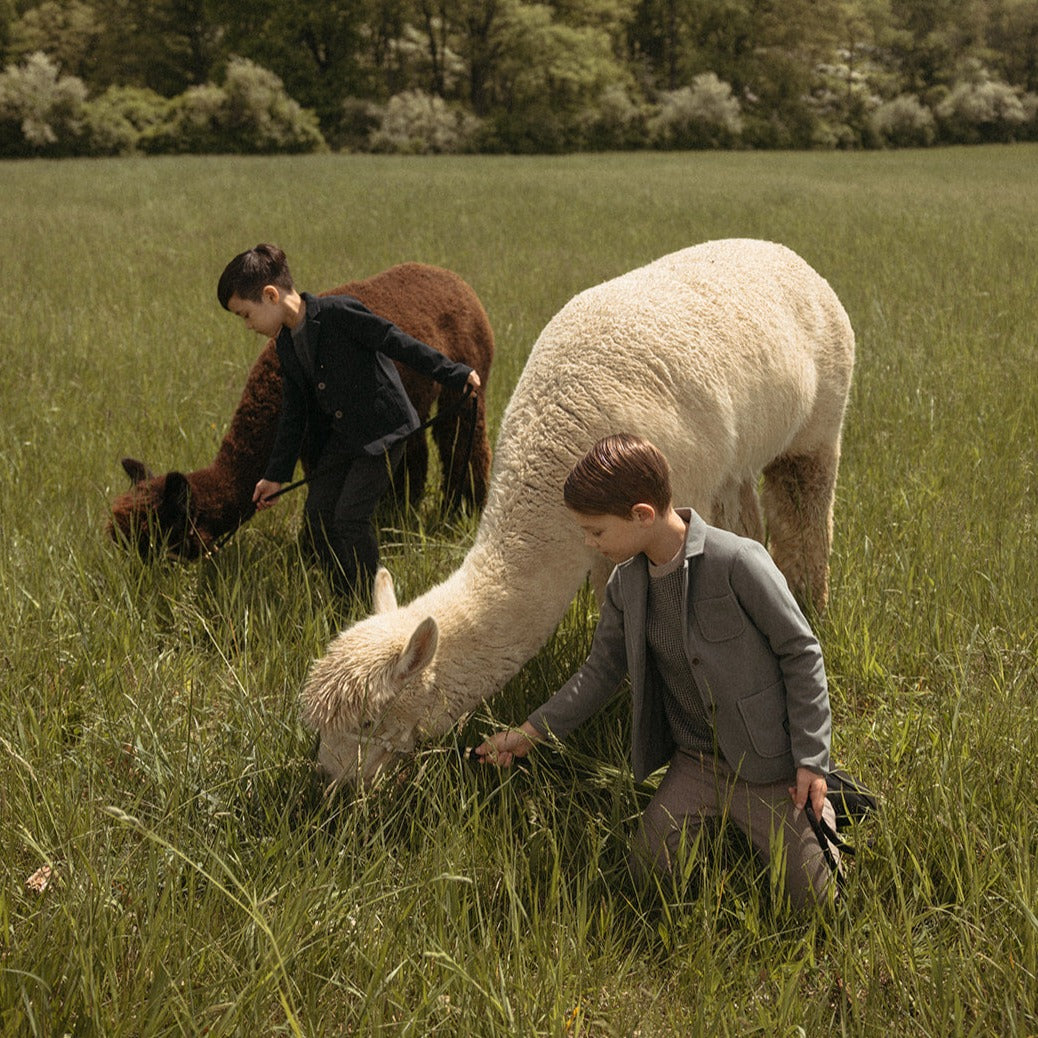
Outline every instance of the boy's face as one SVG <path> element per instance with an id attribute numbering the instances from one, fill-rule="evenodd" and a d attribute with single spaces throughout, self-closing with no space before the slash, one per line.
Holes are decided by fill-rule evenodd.
<path id="1" fill-rule="evenodd" d="M 592 515 L 571 511 L 573 517 L 583 532 L 585 544 L 599 552 L 615 565 L 621 563 L 645 550 L 649 541 L 651 526 L 656 516 L 655 511 L 651 506 L 638 504 L 633 508 L 630 516 L 626 518 L 614 515 Z"/>
<path id="2" fill-rule="evenodd" d="M 264 287 L 259 300 L 244 299 L 233 293 L 227 302 L 229 311 L 242 318 L 248 329 L 267 338 L 275 336 L 279 333 L 285 321 L 285 314 L 281 293 L 276 286 L 270 285 Z"/>

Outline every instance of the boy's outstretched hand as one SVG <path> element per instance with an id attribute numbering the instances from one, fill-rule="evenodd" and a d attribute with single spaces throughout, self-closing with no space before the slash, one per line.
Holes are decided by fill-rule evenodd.
<path id="1" fill-rule="evenodd" d="M 271 496 L 277 493 L 283 484 L 261 478 L 257 483 L 255 487 L 252 500 L 259 510 L 271 507 L 276 503 L 276 500 L 270 500 Z"/>
<path id="2" fill-rule="evenodd" d="M 811 804 L 817 818 L 821 819 L 828 788 L 825 777 L 807 767 L 798 767 L 796 775 L 796 786 L 788 788 L 795 807 L 802 811 L 810 797 Z"/>
<path id="3" fill-rule="evenodd" d="M 541 741 L 542 735 L 525 721 L 520 728 L 496 733 L 485 740 L 473 751 L 481 763 L 489 762 L 501 767 L 511 766 L 514 759 L 526 756 L 537 742 Z"/>

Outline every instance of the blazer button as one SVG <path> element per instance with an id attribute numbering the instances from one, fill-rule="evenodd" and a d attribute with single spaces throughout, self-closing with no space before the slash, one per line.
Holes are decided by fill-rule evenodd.
<path id="1" fill-rule="evenodd" d="M 335 417 L 336 419 L 340 419 L 343 417 L 343 413 L 340 409 L 335 412 Z"/>
<path id="2" fill-rule="evenodd" d="M 701 663 L 701 657 L 695 656 L 690 661 L 692 666 L 699 666 Z"/>
<path id="3" fill-rule="evenodd" d="M 322 391 L 326 388 L 326 384 L 323 382 L 319 382 L 317 385 L 317 389 L 321 391 Z"/>

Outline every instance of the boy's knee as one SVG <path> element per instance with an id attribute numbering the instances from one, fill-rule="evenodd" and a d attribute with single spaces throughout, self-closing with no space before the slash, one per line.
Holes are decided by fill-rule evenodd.
<path id="1" fill-rule="evenodd" d="M 664 846 L 650 842 L 640 827 L 632 840 L 627 856 L 628 870 L 637 885 L 644 886 L 669 874 L 669 858 L 666 854 Z"/>
<path id="2" fill-rule="evenodd" d="M 684 819 L 683 824 L 679 824 L 666 813 L 654 814 L 650 811 L 643 815 L 632 839 L 629 855 L 632 872 L 648 877 L 673 875 L 696 842 L 702 824 L 692 819 Z"/>
<path id="3" fill-rule="evenodd" d="M 818 860 L 812 859 L 801 864 L 787 868 L 786 887 L 791 906 L 796 910 L 801 911 L 825 907 L 832 903 L 838 893 L 837 877 L 820 854 Z"/>

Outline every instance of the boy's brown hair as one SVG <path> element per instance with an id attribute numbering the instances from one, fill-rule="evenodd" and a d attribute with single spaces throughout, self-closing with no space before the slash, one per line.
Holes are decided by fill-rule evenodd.
<path id="1" fill-rule="evenodd" d="M 253 248 L 239 254 L 227 264 L 219 279 L 217 293 L 220 304 L 225 309 L 229 308 L 229 299 L 236 294 L 240 299 L 258 302 L 262 297 L 263 288 L 269 284 L 285 290 L 292 290 L 294 285 L 285 254 L 277 245 L 262 243 Z"/>
<path id="2" fill-rule="evenodd" d="M 661 451 L 648 441 L 632 434 L 620 433 L 601 438 L 574 467 L 565 481 L 563 493 L 565 504 L 575 512 L 586 515 L 613 515 L 628 519 L 635 504 L 642 503 L 650 504 L 660 513 L 670 508 L 672 496 L 669 465 Z"/>

